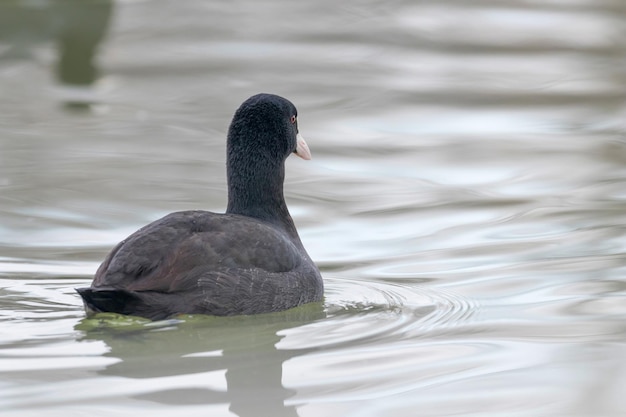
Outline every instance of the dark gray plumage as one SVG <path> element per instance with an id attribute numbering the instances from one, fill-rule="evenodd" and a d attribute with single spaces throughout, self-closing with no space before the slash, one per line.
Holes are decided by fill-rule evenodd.
<path id="1" fill-rule="evenodd" d="M 254 314 L 285 310 L 302 304 L 322 300 L 323 282 L 319 271 L 303 247 L 283 197 L 284 163 L 291 152 L 310 160 L 308 147 L 298 132 L 296 108 L 287 100 L 276 95 L 258 94 L 245 101 L 235 114 L 228 133 L 227 151 L 228 205 L 225 215 L 204 211 L 188 211 L 172 213 L 142 228 L 117 245 L 100 266 L 90 287 L 77 289 L 83 300 L 88 314 L 96 312 L 113 312 L 162 320 L 177 314 L 199 314 L 222 315 Z"/>

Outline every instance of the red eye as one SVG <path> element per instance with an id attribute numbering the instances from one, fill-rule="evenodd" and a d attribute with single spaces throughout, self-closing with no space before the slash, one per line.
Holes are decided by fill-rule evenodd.
<path id="1" fill-rule="evenodd" d="M 296 122 L 297 118 L 295 115 L 292 115 L 290 119 L 290 121 L 293 125 Z"/>

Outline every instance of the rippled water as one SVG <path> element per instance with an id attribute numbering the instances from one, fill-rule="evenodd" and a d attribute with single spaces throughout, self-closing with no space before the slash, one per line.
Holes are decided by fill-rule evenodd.
<path id="1" fill-rule="evenodd" d="M 13 0 L 0 3 L 0 414 L 14 416 L 73 415 L 122 416 L 145 410 L 156 416 L 623 416 L 626 412 L 626 4 L 621 0 L 320 2 L 93 1 L 81 3 Z M 288 160 L 286 195 L 306 248 L 322 269 L 326 284 L 326 302 L 276 314 L 233 318 L 188 317 L 157 323 L 107 316 L 87 321 L 73 288 L 86 285 L 108 249 L 136 228 L 170 211 L 197 208 L 220 211 L 225 207 L 224 137 L 232 112 L 245 98 L 262 90 L 287 96 L 299 107 L 301 129 L 313 152 L 313 161 Z"/>

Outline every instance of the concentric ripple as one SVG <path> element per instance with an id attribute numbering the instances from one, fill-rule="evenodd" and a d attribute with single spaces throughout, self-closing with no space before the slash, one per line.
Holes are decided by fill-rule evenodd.
<path id="1" fill-rule="evenodd" d="M 378 280 L 336 277 L 325 274 L 325 308 L 327 315 L 326 319 L 288 330 L 289 334 L 306 332 L 307 337 L 294 337 L 298 345 L 292 345 L 290 337 L 281 343 L 289 344 L 289 348 L 306 348 L 347 344 L 410 337 L 461 325 L 469 320 L 479 307 L 475 301 L 463 297 L 448 290 L 421 284 L 387 282 Z"/>

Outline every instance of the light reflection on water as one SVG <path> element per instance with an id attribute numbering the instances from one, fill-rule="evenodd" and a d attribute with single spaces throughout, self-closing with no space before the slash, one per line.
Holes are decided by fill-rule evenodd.
<path id="1" fill-rule="evenodd" d="M 0 409 L 11 416 L 58 415 L 126 415 L 140 408 L 156 415 L 388 416 L 443 415 L 518 416 L 618 416 L 626 413 L 620 387 L 625 386 L 626 190 L 624 2 L 618 1 L 472 3 L 346 2 L 287 3 L 281 0 L 259 3 L 241 0 L 224 5 L 207 2 L 105 2 L 69 11 L 59 3 L 8 2 L 0 7 L 0 322 Z M 244 98 L 261 90 L 285 95 L 299 106 L 302 131 L 313 151 L 313 161 L 288 160 L 286 195 L 306 247 L 322 269 L 326 284 L 325 303 L 274 315 L 243 318 L 185 318 L 158 323 L 110 318 L 86 321 L 75 288 L 87 284 L 105 253 L 130 231 L 171 211 L 195 208 L 222 211 L 225 205 L 224 136 L 232 112 Z M 81 53 L 71 31 L 92 40 Z"/>

